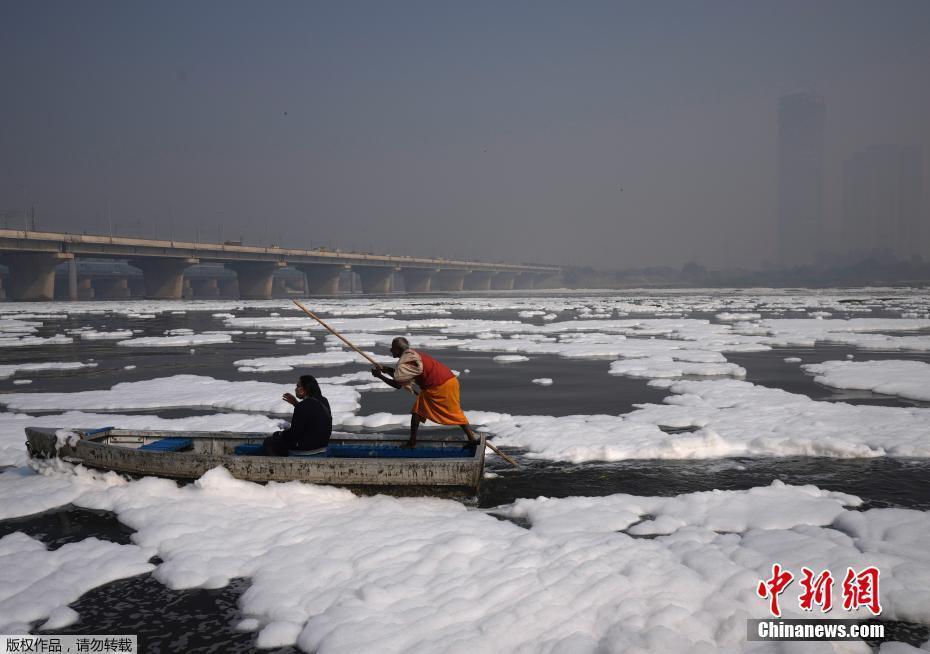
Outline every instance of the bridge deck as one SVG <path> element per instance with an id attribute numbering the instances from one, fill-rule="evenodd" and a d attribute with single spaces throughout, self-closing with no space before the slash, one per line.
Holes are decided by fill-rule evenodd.
<path id="1" fill-rule="evenodd" d="M 67 253 L 75 256 L 127 258 L 174 258 L 224 262 L 247 261 L 292 264 L 325 264 L 405 268 L 431 268 L 475 271 L 554 274 L 560 273 L 560 268 L 553 266 L 502 263 L 359 253 L 320 249 L 309 250 L 275 247 L 265 247 L 109 236 L 0 229 L 0 253 Z"/>

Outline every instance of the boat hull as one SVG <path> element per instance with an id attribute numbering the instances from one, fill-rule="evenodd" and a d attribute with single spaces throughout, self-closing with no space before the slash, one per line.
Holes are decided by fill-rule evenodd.
<path id="1" fill-rule="evenodd" d="M 236 478 L 258 482 L 279 481 L 298 481 L 342 486 L 374 492 L 394 489 L 404 494 L 477 493 L 483 472 L 484 458 L 484 438 L 471 455 L 436 458 L 354 458 L 245 456 L 233 454 L 237 445 L 261 443 L 267 434 L 224 432 L 170 432 L 106 429 L 89 432 L 71 430 L 75 437 L 58 437 L 62 430 L 27 427 L 26 431 L 28 452 L 35 458 L 57 457 L 69 462 L 130 475 L 165 477 L 184 480 L 195 480 L 212 468 L 223 466 Z M 400 445 L 404 440 L 381 435 L 334 434 L 330 443 Z M 189 438 L 192 444 L 186 452 L 148 451 L 139 448 L 159 440 L 180 437 Z M 461 437 L 420 440 L 417 447 L 462 449 L 463 443 Z"/>

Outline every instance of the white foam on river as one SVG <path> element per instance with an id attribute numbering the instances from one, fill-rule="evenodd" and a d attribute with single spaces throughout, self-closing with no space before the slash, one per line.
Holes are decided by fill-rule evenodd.
<path id="1" fill-rule="evenodd" d="M 4 365 L 0 365 L 0 379 L 6 379 L 20 372 L 29 372 L 55 370 L 74 370 L 83 368 L 96 367 L 97 363 L 91 362 L 87 363 L 75 362 L 38 362 L 34 363 L 25 363 Z"/>
<path id="2" fill-rule="evenodd" d="M 1 569 L 16 578 L 5 604 L 4 623 L 40 620 L 90 586 L 145 571 L 149 555 L 162 558 L 153 575 L 170 588 L 221 587 L 234 578 L 248 578 L 249 587 L 240 599 L 244 628 L 256 629 L 258 647 L 296 646 L 314 652 L 442 652 L 475 651 L 598 652 L 743 651 L 747 618 L 765 615 L 767 601 L 755 596 L 756 584 L 769 575 L 773 560 L 798 573 L 801 566 L 842 571 L 879 566 L 884 619 L 930 622 L 930 518 L 927 513 L 898 509 L 851 510 L 861 502 L 856 497 L 806 486 L 773 485 L 742 491 L 713 491 L 670 497 L 607 496 L 598 498 L 528 499 L 484 512 L 448 500 L 355 496 L 344 490 L 297 483 L 259 485 L 235 480 L 218 467 L 190 486 L 152 478 L 114 484 L 80 469 L 35 476 L 39 484 L 74 483 L 79 491 L 65 496 L 79 507 L 112 511 L 136 532 L 129 547 L 88 539 L 55 555 L 21 533 L 0 540 L 0 555 L 16 557 Z M 786 617 L 807 617 L 785 592 L 781 605 Z M 487 513 L 526 520 L 529 528 L 496 519 Z M 36 593 L 52 583 L 64 584 L 65 593 Z M 749 651 L 777 652 L 779 645 L 759 643 Z M 829 617 L 867 617 L 863 611 L 832 613 Z"/>
<path id="3" fill-rule="evenodd" d="M 141 337 L 118 341 L 118 346 L 133 347 L 185 347 L 193 345 L 202 345 L 223 344 L 232 342 L 232 336 L 228 333 L 214 333 L 212 334 L 195 334 L 173 335 L 157 337 Z"/>
<path id="4" fill-rule="evenodd" d="M 75 543 L 68 543 L 50 552 L 43 543 L 20 532 L 15 532 L 0 539 L 0 627 L 4 633 L 27 633 L 29 623 L 54 616 L 49 628 L 61 628 L 78 618 L 68 605 L 92 588 L 115 580 L 149 572 L 155 567 L 148 562 L 155 551 L 134 545 L 123 545 L 91 538 Z"/>
<path id="5" fill-rule="evenodd" d="M 525 449 L 528 457 L 573 462 L 660 458 L 665 459 L 711 458 L 741 456 L 930 457 L 930 440 L 926 439 L 930 409 L 889 407 L 816 401 L 804 396 L 736 380 L 668 381 L 661 383 L 672 393 L 663 404 L 646 404 L 629 413 L 615 415 L 515 416 L 466 408 L 468 419 L 494 436 L 497 444 Z M 110 389 L 69 393 L 11 393 L 0 395 L 0 403 L 15 411 L 72 410 L 123 410 L 189 408 L 257 412 L 285 417 L 292 411 L 279 397 L 292 389 L 291 384 L 250 381 L 225 381 L 202 376 L 180 375 L 173 377 L 117 384 Z M 321 389 L 331 403 L 335 425 L 372 428 L 404 426 L 410 415 L 380 413 L 369 416 L 358 416 L 360 392 L 386 389 L 362 372 L 321 379 Z M 692 428 L 691 432 L 667 433 L 659 427 Z"/>
<path id="6" fill-rule="evenodd" d="M 53 407 L 57 410 L 108 410 L 141 409 L 195 408 L 269 413 L 290 416 L 294 408 L 281 400 L 282 393 L 293 391 L 293 383 L 280 384 L 260 381 L 226 381 L 198 375 L 176 375 L 171 377 L 120 383 L 107 390 L 93 390 L 70 393 L 13 393 L 0 395 L 0 404 L 17 411 L 43 411 Z M 354 388 L 344 385 L 322 385 L 321 389 L 329 401 L 334 415 L 342 413 L 354 413 L 359 407 L 359 394 Z"/>
<path id="7" fill-rule="evenodd" d="M 109 331 L 82 330 L 74 332 L 83 340 L 118 340 L 131 338 L 133 334 L 133 330 L 127 330 Z"/>
<path id="8" fill-rule="evenodd" d="M 0 349 L 15 347 L 26 347 L 56 345 L 64 345 L 73 343 L 73 338 L 62 335 L 56 335 L 48 337 L 26 336 L 5 337 L 0 337 Z"/>
<path id="9" fill-rule="evenodd" d="M 767 614 L 754 588 L 776 561 L 797 573 L 802 565 L 840 575 L 849 567 L 879 566 L 885 619 L 930 623 L 930 513 L 899 509 L 856 510 L 861 500 L 849 494 L 779 484 L 742 491 L 715 491 L 667 497 L 523 498 L 510 505 L 480 512 L 455 502 L 424 498 L 357 497 L 343 490 L 297 483 L 258 485 L 234 480 L 221 468 L 186 486 L 151 478 L 131 481 L 58 462 L 25 468 L 24 426 L 273 432 L 292 411 L 280 398 L 293 384 L 178 374 L 72 393 L 44 393 L 39 377 L 28 392 L 0 393 L 0 466 L 15 466 L 0 472 L 0 520 L 69 505 L 112 511 L 136 532 L 131 546 L 89 539 L 53 550 L 19 532 L 0 539 L 0 630 L 22 631 L 47 618 L 49 628 L 79 619 L 66 605 L 96 585 L 147 571 L 153 554 L 161 559 L 154 576 L 171 588 L 219 587 L 240 576 L 249 581 L 240 603 L 240 628 L 256 631 L 259 647 L 294 646 L 317 652 L 595 652 L 870 651 L 863 643 L 781 645 L 745 642 L 745 619 Z M 927 363 L 867 360 L 869 351 L 930 352 L 930 296 L 919 290 L 750 291 L 633 291 L 610 295 L 536 294 L 418 298 L 341 298 L 312 301 L 309 306 L 360 346 L 383 354 L 392 337 L 405 334 L 415 347 L 517 358 L 550 355 L 572 360 L 602 360 L 603 372 L 646 379 L 669 394 L 665 401 L 614 415 L 508 415 L 465 405 L 470 420 L 518 459 L 584 462 L 651 458 L 688 459 L 740 456 L 930 457 L 930 409 L 829 403 L 743 381 L 747 371 L 727 360 L 728 353 L 830 344 L 858 348 L 857 361 L 831 361 L 804 367 L 820 384 L 925 399 Z M 365 364 L 286 301 L 185 301 L 186 312 L 202 311 L 215 328 L 126 335 L 156 346 L 214 342 L 240 376 L 354 363 Z M 127 322 L 175 313 L 176 302 L 0 303 L 0 348 L 61 344 L 116 332 Z M 391 391 L 364 370 L 318 378 L 338 424 L 379 429 L 407 426 L 410 413 L 359 414 L 361 392 Z M 265 339 L 300 339 L 299 354 L 243 358 L 231 337 L 247 330 Z M 64 316 L 107 316 L 108 329 L 59 329 Z M 207 411 L 211 414 L 172 419 L 132 412 L 178 408 Z M 32 365 L 66 366 L 73 362 L 39 360 L 30 354 L 28 364 L 9 359 L 10 374 Z M 787 617 L 802 617 L 792 591 L 781 602 Z M 558 402 L 558 374 L 552 387 L 535 389 L 545 402 Z M 905 647 L 884 645 L 885 654 Z"/>
<path id="10" fill-rule="evenodd" d="M 314 352 L 298 355 L 291 355 L 276 357 L 263 357 L 237 360 L 233 362 L 240 372 L 248 372 L 263 373 L 295 370 L 297 368 L 306 368 L 340 366 L 358 362 L 359 358 L 358 354 L 350 351 L 336 350 L 338 351 Z"/>
<path id="11" fill-rule="evenodd" d="M 930 364 L 919 361 L 897 360 L 879 360 L 875 361 L 829 361 L 818 364 L 809 364 L 802 366 L 805 371 L 813 375 L 816 382 L 834 388 L 858 390 L 867 390 L 882 394 L 893 395 L 915 400 L 930 401 Z"/>

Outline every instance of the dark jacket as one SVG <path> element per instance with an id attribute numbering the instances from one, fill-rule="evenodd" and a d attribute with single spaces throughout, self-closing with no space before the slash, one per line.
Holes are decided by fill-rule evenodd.
<path id="1" fill-rule="evenodd" d="M 325 397 L 319 398 L 309 396 L 298 403 L 294 408 L 293 415 L 290 427 L 278 433 L 287 441 L 290 450 L 312 450 L 327 447 L 332 431 L 332 417 L 328 401 Z"/>

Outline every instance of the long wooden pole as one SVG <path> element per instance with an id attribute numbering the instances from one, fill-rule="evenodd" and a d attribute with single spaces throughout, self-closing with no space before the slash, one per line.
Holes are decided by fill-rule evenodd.
<path id="1" fill-rule="evenodd" d="M 332 334 L 341 340 L 376 367 L 380 372 L 384 368 L 375 360 L 369 356 L 312 312 L 303 305 L 298 300 L 293 300 L 294 304 L 296 305 L 308 315 L 319 323 Z"/>
<path id="2" fill-rule="evenodd" d="M 518 467 L 518 465 L 515 461 L 505 454 L 489 441 L 485 438 L 485 444 L 508 463 L 515 467 Z"/>
<path id="3" fill-rule="evenodd" d="M 382 366 L 325 322 L 314 313 L 307 309 L 303 304 L 296 300 L 291 301 L 308 315 L 319 323 L 326 329 L 375 366 L 380 371 L 384 370 Z M 485 439 L 485 445 L 514 467 L 519 466 L 516 462 L 497 448 L 496 446 Z M 417 393 L 411 389 L 410 390 L 415 394 Z"/>

